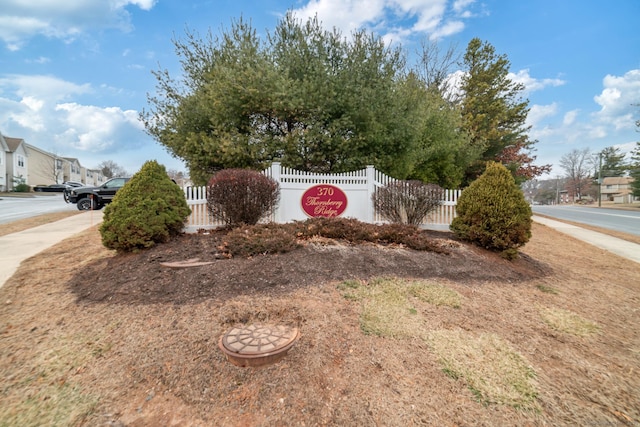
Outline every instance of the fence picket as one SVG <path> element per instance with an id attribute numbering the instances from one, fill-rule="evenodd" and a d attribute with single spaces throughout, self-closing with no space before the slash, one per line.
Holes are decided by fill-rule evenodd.
<path id="1" fill-rule="evenodd" d="M 345 193 L 360 194 L 360 200 L 364 200 L 362 194 L 366 193 L 366 199 L 369 205 L 364 207 L 360 206 L 360 214 L 355 217 L 366 222 L 381 223 L 385 222 L 380 213 L 374 210 L 371 198 L 376 188 L 384 186 L 397 180 L 369 166 L 365 169 L 337 174 L 317 174 L 283 167 L 275 161 L 270 168 L 265 169 L 262 173 L 274 179 L 280 184 L 281 192 L 281 203 L 296 204 L 296 195 L 313 185 L 320 184 L 329 184 L 339 186 Z M 192 212 L 185 224 L 184 231 L 189 232 L 196 232 L 201 229 L 210 229 L 222 226 L 222 222 L 214 220 L 209 213 L 207 207 L 207 187 L 186 187 L 184 191 L 185 197 Z M 426 228 L 447 229 L 456 214 L 456 206 L 461 190 L 448 190 L 444 192 L 442 204 L 426 218 L 421 227 Z M 279 206 L 270 219 L 275 222 L 287 222 L 279 211 L 283 210 L 284 206 Z M 286 197 L 285 192 L 293 192 L 291 197 Z"/>

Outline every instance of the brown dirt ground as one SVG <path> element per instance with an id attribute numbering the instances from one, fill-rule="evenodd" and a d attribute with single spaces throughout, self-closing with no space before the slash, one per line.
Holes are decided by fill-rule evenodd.
<path id="1" fill-rule="evenodd" d="M 99 398 L 95 409 L 79 425 L 157 426 L 448 425 L 462 426 L 483 425 L 640 425 L 640 266 L 534 223 L 532 240 L 523 248 L 521 258 L 514 262 L 454 240 L 448 233 L 433 233 L 433 238 L 451 250 L 449 255 L 370 245 L 346 245 L 339 242 L 310 243 L 295 252 L 242 259 L 216 259 L 213 264 L 185 269 L 163 268 L 159 262 L 214 258 L 220 234 L 186 235 L 142 253 L 120 256 L 102 247 L 95 227 L 25 261 L 0 291 L 0 369 L 3 379 L 0 405 L 12 404 L 11 392 L 44 361 L 58 356 L 62 372 L 42 381 L 71 384 Z M 423 278 L 448 286 L 462 296 L 461 308 L 419 306 L 427 328 L 495 333 L 517 350 L 536 372 L 539 411 L 519 410 L 505 405 L 478 403 L 464 381 L 447 376 L 425 342 L 416 338 L 394 339 L 363 334 L 359 326 L 360 304 L 344 298 L 335 286 L 343 279 L 366 279 L 384 276 Z M 229 363 L 217 347 L 218 338 L 234 324 L 264 322 L 298 326 L 302 336 L 281 362 L 262 368 L 239 368 Z M 600 332 L 583 338 L 554 330 L 542 321 L 539 307 L 564 308 L 597 323 Z M 89 356 L 63 357 L 65 346 L 84 349 Z M 542 292 L 550 287 L 558 293 Z"/>

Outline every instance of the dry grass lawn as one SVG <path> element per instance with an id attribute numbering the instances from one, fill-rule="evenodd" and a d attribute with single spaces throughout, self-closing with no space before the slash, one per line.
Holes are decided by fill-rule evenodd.
<path id="1" fill-rule="evenodd" d="M 522 249 L 525 257 L 543 268 L 536 277 L 481 280 L 438 272 L 431 277 L 388 276 L 382 267 L 376 277 L 321 281 L 284 292 L 237 293 L 233 298 L 209 296 L 184 302 L 145 302 L 120 293 L 127 288 L 114 287 L 114 296 L 96 301 L 75 294 L 68 283 L 85 280 L 89 291 L 96 268 L 116 256 L 102 247 L 95 227 L 26 260 L 0 291 L 0 426 L 291 426 L 314 425 L 357 426 L 397 425 L 518 426 L 640 426 L 640 266 L 534 223 L 532 240 Z M 239 368 L 229 363 L 217 347 L 218 338 L 233 324 L 255 322 L 279 323 L 298 326 L 302 337 L 281 362 L 262 368 Z M 499 268 L 496 256 L 468 258 L 478 271 Z M 357 247 L 332 248 L 336 264 Z M 384 267 L 391 249 L 386 249 L 374 260 Z M 143 288 L 146 280 L 142 270 L 135 280 Z M 119 261 L 136 263 L 134 256 Z"/>

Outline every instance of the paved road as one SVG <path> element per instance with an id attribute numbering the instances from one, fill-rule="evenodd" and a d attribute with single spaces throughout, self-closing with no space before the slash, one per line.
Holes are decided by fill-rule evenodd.
<path id="1" fill-rule="evenodd" d="M 623 210 L 600 208 L 577 206 L 536 206 L 532 207 L 534 213 L 546 215 L 550 217 L 586 224 L 603 228 L 636 235 L 640 235 L 640 212 Z"/>
<path id="2" fill-rule="evenodd" d="M 65 211 L 73 211 L 77 210 L 76 204 L 69 204 L 65 203 L 62 194 L 57 194 L 41 195 L 30 197 L 9 197 L 0 195 L 0 224 L 40 215 L 46 213 Z"/>

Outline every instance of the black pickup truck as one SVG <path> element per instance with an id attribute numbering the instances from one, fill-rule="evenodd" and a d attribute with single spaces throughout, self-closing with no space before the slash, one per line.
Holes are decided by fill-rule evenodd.
<path id="1" fill-rule="evenodd" d="M 76 203 L 78 210 L 99 210 L 106 204 L 111 202 L 116 192 L 125 185 L 130 178 L 112 178 L 99 186 L 75 187 L 66 189 L 63 194 L 64 200 L 68 203 Z"/>

